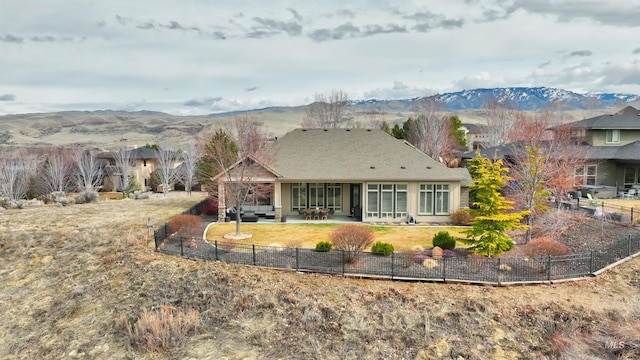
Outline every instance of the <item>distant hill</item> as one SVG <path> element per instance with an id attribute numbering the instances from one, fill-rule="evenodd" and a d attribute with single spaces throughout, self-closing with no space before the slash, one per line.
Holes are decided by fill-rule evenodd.
<path id="1" fill-rule="evenodd" d="M 194 136 L 203 135 L 212 129 L 223 125 L 241 113 L 253 113 L 261 119 L 267 131 L 275 136 L 280 136 L 300 126 L 308 106 L 290 107 L 275 107 L 197 116 L 179 116 L 153 111 L 139 111 L 133 112 L 108 110 L 88 111 L 70 111 L 50 113 L 20 114 L 0 116 L 0 146 L 11 147 L 40 146 L 53 146 L 81 144 L 110 148 L 133 144 L 157 143 L 194 141 Z M 565 90 L 542 87 L 533 88 L 513 87 L 509 88 L 477 89 L 435 95 L 431 97 L 443 102 L 449 111 L 457 114 L 465 122 L 483 122 L 482 108 L 489 99 L 494 99 L 522 110 L 533 111 L 552 108 L 556 110 L 578 113 L 575 117 L 591 116 L 621 108 L 629 104 L 636 106 L 640 103 L 640 96 L 631 94 L 599 93 L 580 94 Z M 414 104 L 419 98 L 392 100 L 379 100 L 373 99 L 353 101 L 357 121 L 364 123 L 383 120 L 389 123 L 401 123 L 414 114 Z"/>

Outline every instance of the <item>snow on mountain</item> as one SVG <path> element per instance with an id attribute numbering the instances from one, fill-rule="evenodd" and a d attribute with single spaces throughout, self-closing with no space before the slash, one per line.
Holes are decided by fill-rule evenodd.
<path id="1" fill-rule="evenodd" d="M 578 93 L 561 89 L 544 87 L 509 87 L 505 88 L 484 88 L 439 94 L 430 97 L 443 102 L 448 110 L 482 109 L 489 100 L 494 100 L 521 110 L 529 110 L 534 111 L 553 107 L 564 109 L 579 109 L 613 107 L 620 103 L 627 103 L 640 100 L 640 96 L 633 94 L 603 93 Z M 379 106 L 392 102 L 409 106 L 418 98 L 402 100 L 377 100 L 373 99 L 363 100 L 352 102 L 357 106 Z"/>

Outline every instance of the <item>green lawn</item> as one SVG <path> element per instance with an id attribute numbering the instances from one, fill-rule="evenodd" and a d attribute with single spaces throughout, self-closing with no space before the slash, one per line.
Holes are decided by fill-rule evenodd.
<path id="1" fill-rule="evenodd" d="M 252 224 L 242 223 L 240 232 L 253 234 L 251 238 L 237 241 L 238 243 L 268 246 L 298 247 L 313 248 L 320 241 L 328 241 L 332 231 L 342 224 L 291 224 L 287 223 L 265 224 Z M 393 244 L 395 251 L 410 251 L 419 246 L 423 248 L 431 247 L 433 236 L 440 231 L 448 231 L 456 237 L 463 237 L 459 232 L 462 228 L 446 227 L 412 226 L 369 226 L 373 229 L 375 236 L 374 241 L 380 241 Z M 217 223 L 210 226 L 206 236 L 208 240 L 223 240 L 224 234 L 235 233 L 235 223 Z M 463 246 L 459 242 L 457 246 Z"/>

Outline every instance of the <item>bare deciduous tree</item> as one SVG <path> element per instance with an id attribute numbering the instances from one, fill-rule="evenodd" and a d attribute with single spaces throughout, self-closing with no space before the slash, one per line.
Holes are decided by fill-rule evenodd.
<path id="1" fill-rule="evenodd" d="M 132 152 L 125 149 L 121 148 L 114 154 L 115 164 L 119 175 L 121 191 L 125 194 L 128 186 L 131 173 L 135 165 L 135 160 L 132 156 Z"/>
<path id="2" fill-rule="evenodd" d="M 302 127 L 307 128 L 347 128 L 352 127 L 354 115 L 354 111 L 351 105 L 347 93 L 341 90 L 332 90 L 331 92 L 325 93 L 319 93 L 315 95 L 314 102 L 307 107 L 307 111 L 304 119 L 302 123 Z"/>
<path id="3" fill-rule="evenodd" d="M 222 217 L 224 215 L 224 211 L 227 206 L 233 206 L 238 211 L 246 202 L 269 196 L 272 190 L 272 185 L 265 182 L 263 169 L 273 162 L 273 155 L 268 153 L 267 148 L 269 141 L 269 137 L 264 131 L 261 122 L 251 115 L 245 115 L 235 118 L 234 128 L 226 130 L 221 128 L 216 130 L 214 134 L 202 140 L 203 157 L 198 167 L 200 171 L 212 174 L 211 178 L 218 183 L 216 188 Z M 236 218 L 236 234 L 241 235 L 240 228 L 241 218 L 239 213 Z"/>
<path id="4" fill-rule="evenodd" d="M 414 108 L 417 116 L 409 123 L 409 131 L 406 135 L 407 139 L 413 144 L 428 155 L 436 160 L 448 158 L 455 149 L 457 145 L 454 136 L 450 118 L 445 111 L 445 107 L 443 103 L 431 97 L 425 97 L 416 101 Z"/>
<path id="5" fill-rule="evenodd" d="M 64 150 L 59 149 L 54 152 L 48 154 L 42 164 L 40 172 L 36 181 L 36 191 L 40 194 L 44 195 L 54 192 L 69 192 L 73 187 L 73 162 L 68 153 Z"/>
<path id="6" fill-rule="evenodd" d="M 164 144 L 166 145 L 161 146 L 159 150 L 156 150 L 156 154 L 158 166 L 157 172 L 159 177 L 159 180 L 162 185 L 163 193 L 165 196 L 167 192 L 178 179 L 179 175 L 179 170 L 177 166 L 177 161 L 180 160 L 180 155 L 172 149 L 170 145 Z"/>
<path id="7" fill-rule="evenodd" d="M 36 157 L 23 153 L 10 154 L 6 153 L 0 156 L 0 197 L 6 197 L 12 200 L 18 200 L 24 198 L 29 190 L 29 185 L 31 180 L 35 175 L 37 171 L 37 162 Z"/>
<path id="8" fill-rule="evenodd" d="M 104 171 L 104 163 L 97 158 L 95 151 L 87 149 L 77 148 L 72 153 L 72 158 L 75 165 L 75 180 L 77 189 L 81 191 L 86 190 L 93 190 L 102 183 L 102 175 Z"/>
<path id="9" fill-rule="evenodd" d="M 185 143 L 181 148 L 181 156 L 183 163 L 181 167 L 182 171 L 179 175 L 181 181 L 185 186 L 186 190 L 191 196 L 192 188 L 197 182 L 196 176 L 197 166 L 198 162 L 202 156 L 202 153 L 198 146 L 193 142 Z"/>
<path id="10" fill-rule="evenodd" d="M 508 143 L 510 134 L 515 127 L 515 119 L 518 112 L 515 105 L 507 99 L 499 99 L 491 98 L 486 101 L 484 105 L 483 112 L 486 119 L 486 125 L 482 127 L 484 132 L 487 136 L 487 140 L 482 144 L 486 147 L 492 147 L 501 145 Z"/>
<path id="11" fill-rule="evenodd" d="M 559 201 L 572 186 L 573 182 L 575 167 L 583 163 L 585 148 L 573 145 L 570 138 L 570 128 L 556 127 L 555 136 L 550 136 L 549 124 L 555 123 L 557 117 L 551 112 L 543 112 L 532 116 L 521 116 L 517 122 L 519 126 L 511 133 L 512 145 L 512 154 L 510 160 L 510 174 L 515 181 L 509 183 L 514 197 L 529 213 L 525 218 L 529 229 L 525 232 L 525 242 L 531 241 L 531 228 L 537 215 L 546 208 L 545 204 L 550 195 Z"/>

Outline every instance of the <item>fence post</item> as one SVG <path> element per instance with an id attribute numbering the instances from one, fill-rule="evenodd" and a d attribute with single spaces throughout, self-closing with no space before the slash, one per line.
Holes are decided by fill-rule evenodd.
<path id="1" fill-rule="evenodd" d="M 344 277 L 345 274 L 345 250 L 341 250 L 342 252 L 342 273 Z"/>
<path id="2" fill-rule="evenodd" d="M 214 241 L 215 247 L 215 258 L 217 262 L 219 260 L 218 255 L 218 240 L 216 240 Z"/>
<path id="3" fill-rule="evenodd" d="M 590 268 L 590 273 L 593 274 L 594 270 L 593 271 L 594 261 L 594 254 L 593 249 L 590 253 L 590 262 L 589 266 Z"/>
<path id="4" fill-rule="evenodd" d="M 299 271 L 299 248 L 296 247 L 295 250 L 296 250 L 295 255 L 296 253 L 296 271 Z"/>
<path id="5" fill-rule="evenodd" d="M 446 282 L 446 271 L 447 257 L 444 257 L 443 255 L 442 260 L 443 265 L 442 276 L 443 282 Z"/>
<path id="6" fill-rule="evenodd" d="M 496 275 L 497 273 L 497 278 L 496 278 L 498 286 L 500 286 L 500 276 L 501 258 L 498 258 L 498 265 Z"/>
<path id="7" fill-rule="evenodd" d="M 253 244 L 252 247 L 253 263 L 254 267 L 256 264 L 256 257 L 255 244 Z"/>
<path id="8" fill-rule="evenodd" d="M 631 256 L 631 243 L 632 245 L 631 238 L 631 234 L 629 234 L 628 237 L 628 255 L 627 255 L 628 257 Z"/>
<path id="9" fill-rule="evenodd" d="M 551 257 L 552 256 L 548 255 L 547 268 L 548 266 L 548 281 L 551 281 Z"/>
<path id="10" fill-rule="evenodd" d="M 630 210 L 630 217 L 631 225 L 635 224 L 634 223 L 634 207 L 631 207 Z"/>
<path id="11" fill-rule="evenodd" d="M 391 257 L 391 279 L 393 280 L 394 277 L 395 253 L 392 252 Z"/>
<path id="12" fill-rule="evenodd" d="M 181 256 L 184 257 L 183 244 L 183 238 L 184 237 L 180 236 L 180 244 Z"/>
<path id="13" fill-rule="evenodd" d="M 165 221 L 164 228 L 164 240 L 166 240 L 168 236 L 167 231 L 168 231 L 168 227 L 166 222 Z"/>

